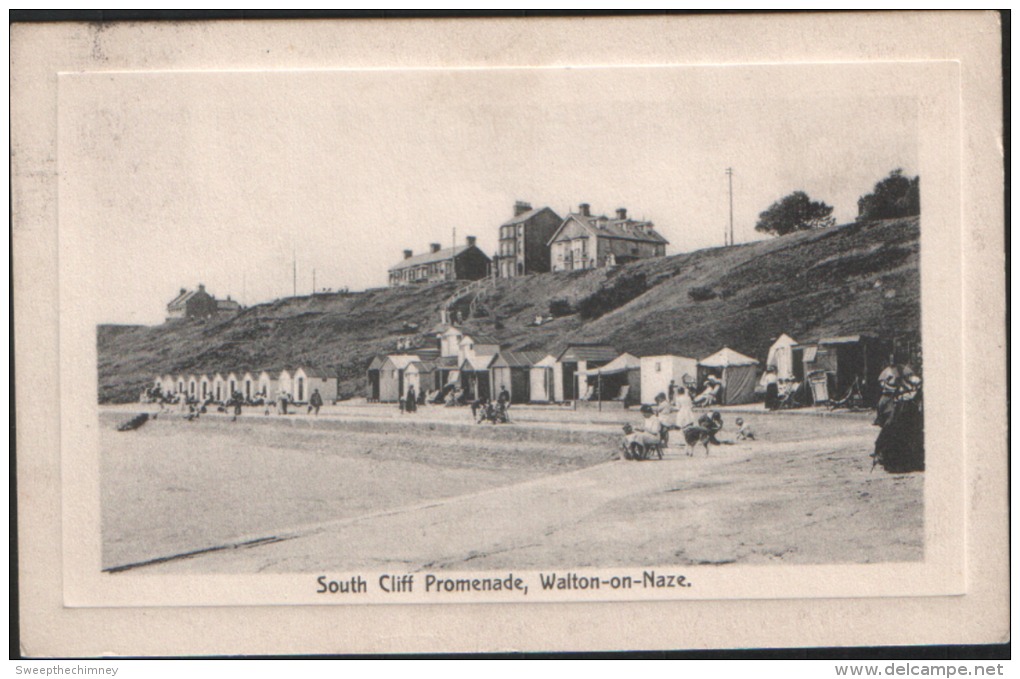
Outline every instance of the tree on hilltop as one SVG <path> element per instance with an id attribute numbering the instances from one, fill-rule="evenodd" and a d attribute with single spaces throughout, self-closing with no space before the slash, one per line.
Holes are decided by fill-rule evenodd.
<path id="1" fill-rule="evenodd" d="M 759 219 L 755 227 L 757 231 L 779 236 L 798 231 L 828 227 L 835 224 L 835 219 L 831 215 L 834 208 L 820 201 L 812 201 L 804 191 L 796 191 L 770 205 L 768 209 L 759 214 Z"/>
<path id="2" fill-rule="evenodd" d="M 858 201 L 858 221 L 906 217 L 920 215 L 919 176 L 911 178 L 904 176 L 901 169 L 896 169 L 888 176 L 876 184 L 872 192 L 860 197 Z"/>

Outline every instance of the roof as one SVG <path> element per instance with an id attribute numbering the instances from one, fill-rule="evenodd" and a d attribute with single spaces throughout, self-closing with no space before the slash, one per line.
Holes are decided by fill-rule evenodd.
<path id="1" fill-rule="evenodd" d="M 465 371 L 483 371 L 487 370 L 493 361 L 495 354 L 488 356 L 476 356 L 473 362 L 470 358 L 464 360 L 460 367 L 460 370 Z"/>
<path id="2" fill-rule="evenodd" d="M 399 354 L 386 355 L 386 360 L 394 364 L 397 369 L 404 369 L 413 362 L 418 361 L 418 357 L 413 355 Z"/>
<path id="3" fill-rule="evenodd" d="M 534 364 L 534 367 L 551 367 L 555 365 L 556 361 L 556 357 L 552 354 L 545 354 L 543 358 L 542 358 Z"/>
<path id="4" fill-rule="evenodd" d="M 458 356 L 446 356 L 438 358 L 434 363 L 437 367 L 444 368 L 458 368 Z"/>
<path id="5" fill-rule="evenodd" d="M 722 367 L 752 365 L 757 365 L 758 361 L 755 359 L 740 353 L 728 347 L 723 347 L 722 349 L 708 357 L 699 361 L 699 365 L 710 367 Z"/>
<path id="6" fill-rule="evenodd" d="M 783 345 L 795 345 L 799 343 L 796 340 L 786 333 L 782 333 L 772 344 L 772 346 Z"/>
<path id="7" fill-rule="evenodd" d="M 216 300 L 217 308 L 223 310 L 240 310 L 241 306 L 236 300 L 228 299 L 223 300 Z"/>
<path id="8" fill-rule="evenodd" d="M 432 372 L 436 367 L 434 363 L 430 361 L 413 361 L 408 365 L 407 369 L 409 372 L 412 368 L 419 373 L 423 373 Z"/>
<path id="9" fill-rule="evenodd" d="M 378 370 L 381 365 L 385 362 L 385 355 L 377 355 L 373 356 L 373 357 L 368 366 L 367 370 Z"/>
<path id="10" fill-rule="evenodd" d="M 558 220 L 559 216 L 547 206 L 529 210 L 521 214 L 516 216 L 505 222 L 500 226 L 507 226 L 519 224 L 527 221 L 544 211 L 549 210 Z"/>
<path id="11" fill-rule="evenodd" d="M 293 376 L 291 372 L 285 369 L 282 370 L 271 372 L 271 375 L 274 379 L 278 379 L 282 378 L 283 374 L 286 373 L 288 377 Z"/>
<path id="12" fill-rule="evenodd" d="M 461 342 L 469 338 L 477 345 L 499 345 L 499 341 L 490 335 L 478 333 L 464 332 L 464 338 Z"/>
<path id="13" fill-rule="evenodd" d="M 874 339 L 873 337 L 867 335 L 857 334 L 859 335 L 842 336 L 822 338 L 818 340 L 801 342 L 794 345 L 797 347 L 804 347 L 816 345 L 851 344 Z"/>
<path id="14" fill-rule="evenodd" d="M 493 366 L 497 363 L 502 363 L 511 368 L 529 368 L 539 362 L 547 355 L 542 352 L 536 351 L 500 351 L 493 362 Z"/>
<path id="15" fill-rule="evenodd" d="M 668 245 L 668 240 L 655 231 L 652 222 L 628 219 L 611 219 L 604 216 L 588 216 L 577 213 L 570 213 L 548 242 L 552 244 L 572 218 L 592 234 L 599 238 L 608 238 Z"/>
<path id="16" fill-rule="evenodd" d="M 595 373 L 604 375 L 617 373 L 640 369 L 640 359 L 631 354 L 624 352 L 607 364 L 595 370 Z"/>
<path id="17" fill-rule="evenodd" d="M 185 291 L 181 293 L 170 302 L 167 306 L 169 308 L 182 305 L 188 300 L 195 295 L 199 291 L 195 290 Z"/>
<path id="18" fill-rule="evenodd" d="M 416 266 L 425 265 L 451 259 L 462 255 L 469 250 L 474 249 L 487 259 L 490 258 L 475 245 L 459 245 L 450 248 L 442 249 L 436 252 L 428 252 L 413 256 L 402 260 L 390 268 L 390 271 L 400 270 Z"/>
<path id="19" fill-rule="evenodd" d="M 298 370 L 302 370 L 307 376 L 319 379 L 329 379 L 334 376 L 318 368 L 312 368 L 305 366 L 300 366 L 295 369 L 295 374 Z"/>
<path id="20" fill-rule="evenodd" d="M 609 362 L 619 355 L 619 352 L 611 346 L 606 344 L 594 344 L 574 343 L 568 345 L 556 358 L 557 362 L 600 361 L 604 361 Z"/>

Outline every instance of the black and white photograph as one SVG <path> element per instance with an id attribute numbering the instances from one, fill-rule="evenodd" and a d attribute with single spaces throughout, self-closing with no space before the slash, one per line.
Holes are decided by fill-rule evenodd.
<path id="1" fill-rule="evenodd" d="M 870 563 L 923 560 L 924 453 L 923 354 L 919 255 L 922 226 L 916 99 L 785 95 L 745 103 L 701 82 L 700 72 L 551 72 L 228 75 L 207 83 L 201 74 L 117 76 L 108 84 L 85 78 L 90 106 L 66 131 L 87 155 L 81 189 L 100 200 L 87 218 L 116 247 L 97 249 L 97 347 L 103 570 L 177 573 L 500 570 L 750 564 Z"/>
<path id="2" fill-rule="evenodd" d="M 950 62 L 848 60 L 626 63 L 612 29 L 655 35 L 654 20 L 546 21 L 537 37 L 491 25 L 481 61 L 302 62 L 297 25 L 245 44 L 249 23 L 223 37 L 249 46 L 237 69 L 203 53 L 212 25 L 82 26 L 73 36 L 88 48 L 82 66 L 57 73 L 55 191 L 59 349 L 59 482 L 64 603 L 71 607 L 443 604 L 607 603 L 962 595 L 966 593 L 965 454 L 975 430 L 956 426 L 973 383 L 961 258 L 963 175 L 959 71 Z M 417 24 L 400 35 L 443 52 L 474 29 L 457 22 L 450 30 Z M 328 46 L 330 31 L 385 44 L 395 21 L 376 33 L 326 23 L 310 31 L 310 45 Z M 588 27 L 614 52 L 603 62 L 587 43 L 573 64 L 566 46 Z M 509 56 L 559 35 L 555 56 L 529 65 Z M 168 61 L 158 53 L 179 36 L 200 46 Z M 118 52 L 129 44 L 142 52 L 132 68 Z"/>

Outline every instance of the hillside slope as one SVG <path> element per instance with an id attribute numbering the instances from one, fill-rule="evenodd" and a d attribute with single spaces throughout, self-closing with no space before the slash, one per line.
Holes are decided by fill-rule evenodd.
<path id="1" fill-rule="evenodd" d="M 545 274 L 492 282 L 479 293 L 484 316 L 469 319 L 466 325 L 496 336 L 507 348 L 555 351 L 571 341 L 600 341 L 638 355 L 669 353 L 701 357 L 725 345 L 763 360 L 771 339 L 785 331 L 800 341 L 830 335 L 866 332 L 889 338 L 920 340 L 919 219 L 915 218 L 851 224 L 741 245 L 709 249 L 602 270 Z M 118 402 L 136 399 L 139 389 L 159 373 L 270 369 L 310 365 L 340 376 L 342 394 L 364 394 L 365 368 L 374 354 L 394 351 L 398 337 L 407 336 L 406 324 L 418 324 L 420 343 L 439 320 L 438 311 L 460 285 L 446 284 L 291 298 L 251 307 L 233 318 L 207 322 L 178 321 L 158 326 L 102 326 L 98 327 L 99 401 Z M 592 295 L 612 297 L 615 290 L 621 293 L 602 307 L 620 305 L 601 316 L 583 318 L 578 309 L 592 306 Z M 557 299 L 564 315 L 540 326 L 531 325 L 536 315 L 548 315 L 551 301 Z M 469 297 L 455 307 L 467 310 Z"/>

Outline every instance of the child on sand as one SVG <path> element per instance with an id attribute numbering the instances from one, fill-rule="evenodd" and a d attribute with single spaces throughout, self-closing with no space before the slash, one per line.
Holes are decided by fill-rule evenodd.
<path id="1" fill-rule="evenodd" d="M 750 426 L 744 422 L 743 418 L 736 418 L 735 423 L 738 429 L 737 436 L 738 440 L 754 440 L 755 436 L 753 431 Z"/>

